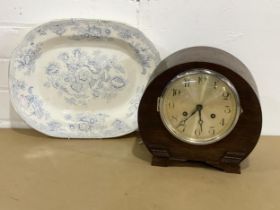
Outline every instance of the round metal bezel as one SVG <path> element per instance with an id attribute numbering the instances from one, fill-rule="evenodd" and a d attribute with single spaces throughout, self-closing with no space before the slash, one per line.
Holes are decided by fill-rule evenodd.
<path id="1" fill-rule="evenodd" d="M 160 97 L 159 107 L 159 111 L 161 119 L 161 120 L 166 128 L 173 136 L 182 141 L 186 143 L 188 143 L 196 145 L 204 145 L 211 144 L 217 142 L 221 140 L 228 135 L 229 135 L 236 125 L 238 121 L 240 115 L 242 111 L 240 104 L 240 101 L 238 93 L 233 84 L 224 76 L 223 75 L 212 70 L 201 68 L 197 68 L 190 71 L 189 70 L 181 73 L 175 76 L 165 87 Z M 222 81 L 230 88 L 234 95 L 236 103 L 236 113 L 235 118 L 230 127 L 223 133 L 222 134 L 206 140 L 200 141 L 198 139 L 192 138 L 183 138 L 177 135 L 169 126 L 167 121 L 168 121 L 161 110 L 163 110 L 163 98 L 166 92 L 173 83 L 179 79 L 183 77 L 191 75 L 195 75 L 196 74 L 207 74 L 215 77 Z"/>

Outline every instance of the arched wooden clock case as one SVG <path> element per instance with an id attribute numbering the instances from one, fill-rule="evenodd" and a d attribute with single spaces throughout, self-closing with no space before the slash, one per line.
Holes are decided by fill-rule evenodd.
<path id="1" fill-rule="evenodd" d="M 250 153 L 253 150 L 259 139 L 262 125 L 262 118 L 260 102 L 258 98 L 258 91 L 254 79 L 245 65 L 232 55 L 224 51 L 215 48 L 207 47 L 194 47 L 181 50 L 171 55 L 162 61 L 155 70 L 140 102 L 138 114 L 138 121 L 140 134 L 145 144 L 153 156 L 152 165 L 162 166 L 177 165 L 187 165 L 191 161 L 203 162 L 207 164 L 227 172 L 240 173 L 240 164 Z M 178 74 L 200 68 L 204 69 L 208 69 L 223 75 L 233 84 L 239 96 L 242 111 L 236 124 L 232 131 L 220 141 L 205 145 L 196 145 L 181 141 L 178 139 L 167 130 L 162 121 L 158 109 L 158 99 L 169 82 Z"/>

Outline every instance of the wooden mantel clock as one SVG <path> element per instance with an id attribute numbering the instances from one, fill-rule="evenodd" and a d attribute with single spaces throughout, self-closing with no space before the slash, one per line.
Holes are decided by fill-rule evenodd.
<path id="1" fill-rule="evenodd" d="M 152 165 L 164 166 L 175 165 L 186 165 L 190 162 L 202 162 L 227 172 L 240 173 L 240 164 L 249 154 L 253 150 L 259 139 L 262 125 L 262 119 L 261 108 L 256 85 L 253 78 L 245 65 L 232 55 L 219 49 L 208 47 L 193 47 L 176 52 L 165 59 L 159 64 L 151 78 L 150 82 L 146 89 L 139 105 L 138 120 L 140 134 L 145 144 L 153 156 Z"/>

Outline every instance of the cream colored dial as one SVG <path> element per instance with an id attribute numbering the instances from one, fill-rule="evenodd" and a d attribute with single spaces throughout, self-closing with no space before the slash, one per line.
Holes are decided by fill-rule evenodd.
<path id="1" fill-rule="evenodd" d="M 195 70 L 183 73 L 177 76 L 168 84 L 160 98 L 159 109 L 161 118 L 165 126 L 174 136 L 183 141 L 195 144 L 209 144 L 220 140 L 231 132 L 236 124 L 240 113 L 239 97 L 234 87 L 228 79 L 216 72 L 204 69 L 197 69 Z"/>

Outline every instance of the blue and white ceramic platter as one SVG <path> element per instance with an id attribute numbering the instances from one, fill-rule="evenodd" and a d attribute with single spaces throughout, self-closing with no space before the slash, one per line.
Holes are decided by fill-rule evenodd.
<path id="1" fill-rule="evenodd" d="M 41 132 L 50 136 L 68 138 L 106 138 L 115 137 L 127 134 L 137 129 L 137 113 L 139 102 L 151 74 L 160 60 L 158 52 L 153 45 L 138 29 L 116 22 L 96 20 L 73 19 L 50 22 L 39 26 L 27 34 L 25 38 L 13 53 L 10 64 L 9 77 L 9 82 L 11 101 L 16 111 L 28 125 Z"/>

